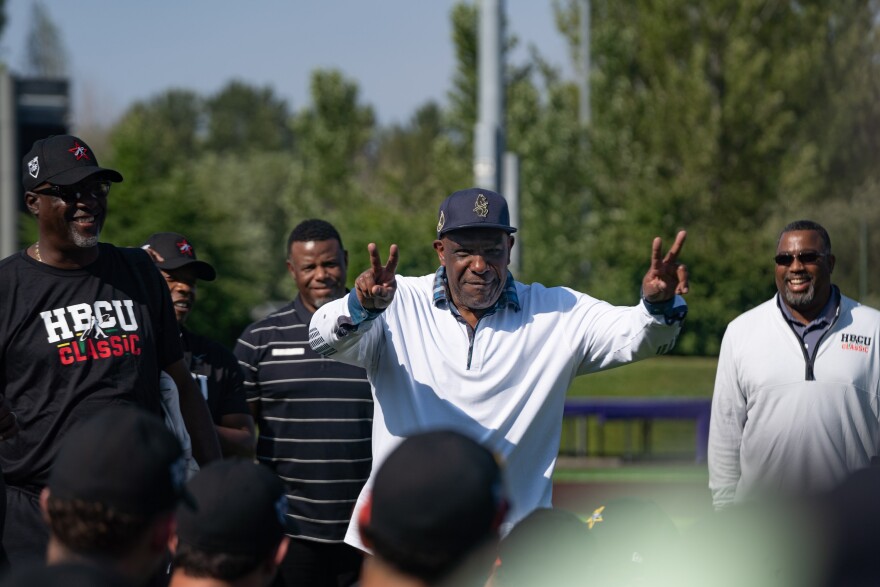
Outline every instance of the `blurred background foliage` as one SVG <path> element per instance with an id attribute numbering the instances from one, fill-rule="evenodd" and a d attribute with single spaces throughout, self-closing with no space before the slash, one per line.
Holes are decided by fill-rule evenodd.
<path id="1" fill-rule="evenodd" d="M 569 286 L 620 305 L 636 303 L 654 235 L 663 236 L 666 248 L 681 227 L 689 231 L 682 259 L 691 271 L 690 314 L 676 352 L 693 355 L 716 355 L 727 322 L 773 295 L 772 260 L 779 229 L 790 220 L 809 217 L 827 225 L 838 257 L 835 280 L 848 295 L 880 306 L 880 273 L 870 271 L 871 234 L 880 226 L 880 207 L 876 205 L 880 180 L 880 62 L 877 0 L 591 0 L 591 124 L 585 129 L 578 119 L 578 86 L 531 46 L 525 61 L 507 64 L 507 147 L 521 158 L 520 281 Z M 450 11 L 457 66 L 447 95 L 419 107 L 406 124 L 380 127 L 370 105 L 362 102 L 357 82 L 332 69 L 312 72 L 310 105 L 295 112 L 269 87 L 256 87 L 234 80 L 212 97 L 177 88 L 135 104 L 106 132 L 78 130 L 101 154 L 101 163 L 121 170 L 126 182 L 114 187 L 104 238 L 119 245 L 138 245 L 153 231 L 185 233 L 220 275 L 216 282 L 201 284 L 199 302 L 188 326 L 229 345 L 267 302 L 288 301 L 296 292 L 284 266 L 286 235 L 300 220 L 320 216 L 336 225 L 350 254 L 349 283 L 369 264 L 365 245 L 376 241 L 384 258 L 391 242 L 401 246 L 400 274 L 432 273 L 438 263 L 432 249 L 437 206 L 448 193 L 472 185 L 473 131 L 476 120 L 477 7 L 463 2 Z M 557 23 L 577 62 L 579 4 L 576 0 L 554 0 Z M 507 48 L 519 45 L 514 31 L 508 31 Z"/>

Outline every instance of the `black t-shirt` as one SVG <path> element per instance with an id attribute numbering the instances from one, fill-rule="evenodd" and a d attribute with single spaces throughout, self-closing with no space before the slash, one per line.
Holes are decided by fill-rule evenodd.
<path id="1" fill-rule="evenodd" d="M 180 338 L 167 285 L 149 256 L 139 249 L 123 249 L 101 242 L 97 261 L 79 270 L 61 270 L 31 259 L 24 250 L 0 261 L 0 392 L 7 397 L 22 429 L 16 437 L 0 442 L 0 465 L 8 484 L 36 489 L 46 485 L 50 466 L 66 432 L 76 423 L 109 404 L 136 404 L 161 415 L 158 385 L 159 371 L 182 357 Z"/>
<path id="2" fill-rule="evenodd" d="M 214 424 L 221 425 L 222 416 L 230 414 L 245 414 L 250 415 L 244 389 L 244 380 L 238 361 L 230 350 L 218 343 L 182 327 L 181 335 L 184 351 L 184 359 L 195 379 L 208 405 Z"/>

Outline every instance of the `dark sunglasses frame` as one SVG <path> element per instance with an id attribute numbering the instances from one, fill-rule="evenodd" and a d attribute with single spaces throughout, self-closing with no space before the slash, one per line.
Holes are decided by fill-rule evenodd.
<path id="1" fill-rule="evenodd" d="M 32 190 L 32 193 L 39 195 L 44 195 L 57 197 L 68 203 L 74 202 L 80 200 L 85 194 L 89 194 L 97 198 L 106 198 L 109 194 L 112 182 L 108 181 L 92 181 L 92 182 L 77 184 L 69 186 L 50 185 L 47 187 L 36 190 Z"/>
<path id="2" fill-rule="evenodd" d="M 790 266 L 796 258 L 803 265 L 816 263 L 822 258 L 826 256 L 826 254 L 815 251 L 803 251 L 798 253 L 785 253 L 777 254 L 774 258 L 775 264 L 782 266 Z"/>

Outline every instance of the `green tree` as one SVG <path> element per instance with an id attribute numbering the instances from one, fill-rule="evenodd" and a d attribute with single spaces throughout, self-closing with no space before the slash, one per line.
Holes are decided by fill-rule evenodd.
<path id="1" fill-rule="evenodd" d="M 690 230 L 685 259 L 692 273 L 691 314 L 679 348 L 688 352 L 714 353 L 728 320 L 765 299 L 773 292 L 771 255 L 778 229 L 793 216 L 810 216 L 818 210 L 812 204 L 834 192 L 828 184 L 841 184 L 828 161 L 854 163 L 859 158 L 824 137 L 852 131 L 856 124 L 839 124 L 836 119 L 858 120 L 868 110 L 858 106 L 854 114 L 839 105 L 840 96 L 858 96 L 864 107 L 875 93 L 839 90 L 865 84 L 852 71 L 875 71 L 869 50 L 860 56 L 875 22 L 869 2 L 767 3 L 763 1 L 688 0 L 624 3 L 599 0 L 592 2 L 593 106 L 585 180 L 592 198 L 590 230 L 593 234 L 591 291 L 613 301 L 631 298 L 632 285 L 644 269 L 647 244 L 655 233 L 670 238 L 680 226 Z M 577 47 L 577 4 L 570 2 L 559 9 L 573 47 Z M 865 173 L 846 168 L 849 186 L 862 183 Z M 859 146 L 863 159 L 871 159 L 869 141 Z M 852 196 L 851 186 L 840 191 Z"/>
<path id="2" fill-rule="evenodd" d="M 239 81 L 232 81 L 219 92 L 206 101 L 207 135 L 206 148 L 219 153 L 240 153 L 249 149 L 274 152 L 290 149 L 292 142 L 292 134 L 289 125 L 290 114 L 286 102 L 276 97 L 270 87 L 256 88 Z"/>

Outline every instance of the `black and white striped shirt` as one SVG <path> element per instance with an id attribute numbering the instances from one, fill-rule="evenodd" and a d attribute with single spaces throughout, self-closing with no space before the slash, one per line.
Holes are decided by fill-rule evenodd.
<path id="1" fill-rule="evenodd" d="M 311 315 L 298 296 L 292 303 L 246 328 L 237 342 L 235 352 L 245 376 L 245 389 L 248 402 L 257 402 L 259 408 L 257 458 L 276 472 L 287 485 L 289 506 L 288 533 L 291 537 L 331 543 L 342 542 L 357 496 L 370 474 L 373 406 L 370 387 L 363 369 L 322 357 L 309 348 L 308 329 Z"/>

